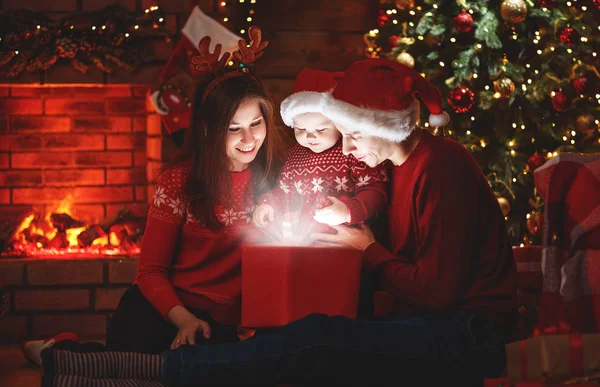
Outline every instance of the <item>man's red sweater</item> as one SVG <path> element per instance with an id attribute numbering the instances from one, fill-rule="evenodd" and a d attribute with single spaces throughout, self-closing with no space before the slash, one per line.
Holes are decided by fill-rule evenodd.
<path id="1" fill-rule="evenodd" d="M 424 310 L 440 311 L 460 308 L 474 311 L 506 327 L 515 316 L 516 268 L 511 244 L 501 210 L 486 178 L 473 157 L 462 145 L 448 138 L 434 136 L 424 130 L 423 136 L 411 155 L 402 165 L 392 167 L 392 183 L 388 211 L 389 240 L 386 247 L 379 243 L 372 244 L 365 250 L 364 261 L 366 267 L 379 274 L 381 286 L 395 297 L 395 310 L 401 312 Z"/>
<path id="2" fill-rule="evenodd" d="M 150 209 L 137 271 L 137 283 L 141 292 L 162 315 L 166 318 L 170 310 L 177 305 L 205 310 L 216 320 L 223 323 L 236 324 L 240 322 L 241 278 L 241 254 L 240 247 L 250 223 L 254 202 L 252 191 L 252 174 L 250 168 L 242 172 L 231 172 L 233 203 L 227 206 L 217 205 L 215 209 L 217 216 L 223 227 L 216 232 L 206 229 L 188 210 L 188 203 L 183 193 L 187 170 L 183 166 L 166 171 L 159 177 L 152 205 Z"/>

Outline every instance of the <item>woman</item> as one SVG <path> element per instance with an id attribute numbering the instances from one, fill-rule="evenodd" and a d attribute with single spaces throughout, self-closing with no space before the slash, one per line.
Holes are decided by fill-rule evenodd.
<path id="1" fill-rule="evenodd" d="M 200 340 L 215 343 L 239 341 L 236 325 L 240 322 L 241 264 L 240 244 L 248 237 L 256 197 L 272 187 L 283 159 L 282 147 L 273 123 L 273 107 L 266 95 L 259 79 L 245 67 L 259 56 L 267 42 L 260 43 L 260 30 L 253 29 L 249 32 L 253 40 L 249 49 L 244 41 L 239 42 L 246 50 L 237 54 L 237 70 L 225 73 L 221 70 L 229 57 L 227 52 L 217 61 L 221 48 L 215 49 L 216 59 L 208 51 L 210 37 L 200 41 L 200 56 L 192 58 L 191 65 L 199 82 L 193 103 L 192 124 L 186 135 L 185 144 L 169 163 L 159 177 L 149 212 L 135 283 L 124 294 L 108 326 L 106 348 L 95 343 L 76 344 L 76 336 L 62 334 L 47 340 L 30 341 L 24 345 L 26 357 L 39 364 L 39 350 L 62 340 L 58 347 L 76 351 L 107 350 L 147 353 L 156 353 Z"/>

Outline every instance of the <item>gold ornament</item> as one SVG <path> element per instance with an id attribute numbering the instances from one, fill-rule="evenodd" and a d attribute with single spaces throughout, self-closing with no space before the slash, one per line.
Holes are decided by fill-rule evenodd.
<path id="1" fill-rule="evenodd" d="M 510 212 L 511 208 L 510 203 L 506 198 L 502 197 L 497 197 L 497 200 L 499 204 L 503 214 L 506 217 Z"/>
<path id="2" fill-rule="evenodd" d="M 414 0 L 395 0 L 396 7 L 400 10 L 409 10 L 414 8 L 415 4 Z"/>
<path id="3" fill-rule="evenodd" d="M 528 229 L 531 234 L 531 235 L 535 235 L 539 233 L 542 226 L 543 218 L 543 214 L 538 210 L 533 210 L 529 215 L 526 222 L 527 226 Z"/>
<path id="4" fill-rule="evenodd" d="M 595 129 L 596 124 L 595 123 L 595 117 L 588 113 L 585 113 L 578 116 L 576 120 L 576 127 L 579 132 L 585 135 L 592 134 Z"/>
<path id="5" fill-rule="evenodd" d="M 527 15 L 528 10 L 526 4 L 523 0 L 504 0 L 501 5 L 500 13 L 503 20 L 509 23 L 513 24 L 517 24 L 522 23 L 525 19 Z"/>
<path id="6" fill-rule="evenodd" d="M 404 51 L 403 51 L 396 57 L 396 61 L 399 63 L 412 68 L 414 67 L 415 61 L 413 57 L 408 53 Z"/>
<path id="7" fill-rule="evenodd" d="M 495 92 L 499 93 L 502 98 L 509 98 L 512 94 L 514 92 L 515 88 L 514 82 L 509 78 L 501 78 L 493 82 Z"/>

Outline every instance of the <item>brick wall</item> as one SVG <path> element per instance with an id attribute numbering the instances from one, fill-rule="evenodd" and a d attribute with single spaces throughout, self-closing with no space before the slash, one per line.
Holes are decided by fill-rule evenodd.
<path id="1" fill-rule="evenodd" d="M 0 212 L 13 212 L 33 206 L 45 211 L 67 197 L 72 197 L 73 215 L 82 220 L 98 220 L 115 215 L 120 208 L 129 207 L 145 215 L 146 191 L 146 143 L 147 133 L 146 86 L 142 85 L 26 85 L 10 84 L 0 86 Z"/>
<path id="2" fill-rule="evenodd" d="M 5 284 L 3 289 L 7 294 L 5 298 L 9 311 L 0 321 L 0 344 L 19 342 L 24 339 L 49 337 L 63 331 L 72 331 L 78 333 L 83 339 L 104 339 L 108 319 L 116 307 L 123 293 L 135 278 L 137 259 L 103 258 L 90 258 L 92 259 L 52 260 L 40 260 L 8 259 L 0 260 L 0 282 Z"/>

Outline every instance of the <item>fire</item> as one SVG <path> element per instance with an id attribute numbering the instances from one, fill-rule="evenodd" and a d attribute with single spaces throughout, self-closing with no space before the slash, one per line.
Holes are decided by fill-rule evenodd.
<path id="1" fill-rule="evenodd" d="M 126 209 L 121 210 L 114 218 L 105 220 L 100 223 L 87 224 L 73 217 L 71 209 L 72 199 L 70 196 L 61 201 L 43 216 L 35 212 L 28 214 L 18 226 L 9 241 L 9 247 L 7 251 L 2 253 L 3 256 L 77 255 L 81 254 L 108 255 L 139 255 L 142 235 L 145 227 L 145 219 L 135 217 Z"/>

